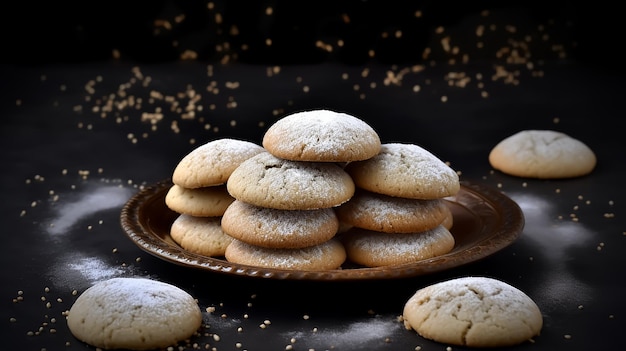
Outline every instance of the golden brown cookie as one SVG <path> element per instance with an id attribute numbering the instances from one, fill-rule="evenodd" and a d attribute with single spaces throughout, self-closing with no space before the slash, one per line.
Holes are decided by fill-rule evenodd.
<path id="1" fill-rule="evenodd" d="M 354 196 L 347 202 L 336 208 L 337 217 L 341 221 L 360 228 L 389 233 L 407 233 L 423 231 L 434 228 L 442 223 L 450 211 L 443 199 L 421 200 L 395 197 L 371 192 L 361 189 L 357 189 Z"/>
<path id="2" fill-rule="evenodd" d="M 291 161 L 279 158 L 267 152 L 264 152 L 248 159 L 233 171 L 227 183 L 228 192 L 236 199 L 260 207 L 288 210 L 308 210 L 335 207 L 347 201 L 353 196 L 355 189 L 352 179 L 341 167 L 334 163 Z"/>
<path id="3" fill-rule="evenodd" d="M 224 256 L 225 250 L 228 245 L 232 241 L 232 237 L 228 235 L 222 230 L 221 223 L 221 217 L 197 217 L 181 214 L 173 221 L 170 231 L 171 238 L 184 249 L 191 252 L 213 257 Z"/>
<path id="4" fill-rule="evenodd" d="M 224 138 L 210 141 L 194 149 L 180 160 L 174 170 L 172 178 L 173 183 L 185 188 L 197 188 L 217 185 L 225 183 L 232 172 L 241 162 L 252 156 L 265 151 L 262 146 L 251 142 L 237 139 Z"/>
<path id="5" fill-rule="evenodd" d="M 149 350 L 164 349 L 190 337 L 200 328 L 202 321 L 202 313 L 195 299 L 182 289 L 170 284 L 145 278 L 113 278 L 95 284 L 83 292 L 74 302 L 67 315 L 67 324 L 72 334 L 78 339 L 98 348 L 109 349 Z"/>
<path id="6" fill-rule="evenodd" d="M 248 244 L 271 248 L 301 248 L 320 244 L 332 238 L 337 233 L 339 224 L 335 212 L 330 208 L 310 210 L 283 210 L 260 207 L 236 200 L 226 210 L 222 219 L 222 228 L 227 234 Z"/>
<path id="7" fill-rule="evenodd" d="M 423 232 L 413 233 L 387 233 L 372 231 L 355 227 L 342 234 L 341 238 L 347 253 L 347 258 L 354 263 L 369 267 L 386 266 L 414 262 L 439 256 L 449 252 L 454 248 L 455 240 L 451 233 L 444 226 L 440 225 L 432 229 Z"/>
<path id="8" fill-rule="evenodd" d="M 520 177 L 547 179 L 570 178 L 586 175 L 592 172 L 597 162 L 595 154 L 586 144 L 563 133 L 550 130 L 523 130 L 500 141 L 491 151 L 489 155 L 489 162 L 493 168 L 507 174 Z"/>
<path id="9" fill-rule="evenodd" d="M 364 121 L 354 116 L 344 113 L 329 110 L 319 109 L 290 114 L 280 119 L 270 126 L 264 135 L 262 143 L 263 147 L 275 156 L 295 161 L 334 162 L 347 162 L 367 159 L 375 155 L 379 152 L 381 144 L 380 139 L 376 131 Z"/>
<path id="10" fill-rule="evenodd" d="M 278 269 L 297 270 L 318 271 L 339 269 L 347 257 L 344 247 L 337 239 L 333 238 L 323 243 L 305 248 L 295 249 L 275 249 L 262 247 L 248 244 L 236 239 L 227 247 L 225 255 L 226 259 L 230 262 L 259 267 Z"/>
<path id="11" fill-rule="evenodd" d="M 185 214 L 200 217 L 207 217 L 222 216 L 228 206 L 235 200 L 228 192 L 226 185 L 222 185 L 207 187 L 191 189 L 184 188 L 178 185 L 174 184 L 168 191 L 165 198 L 166 206 L 170 209 L 180 214 Z"/>
<path id="12" fill-rule="evenodd" d="M 462 277 L 433 284 L 420 289 L 407 301 L 403 310 L 403 319 L 406 328 L 415 330 L 422 337 L 446 344 L 479 348 L 490 348 L 514 346 L 539 335 L 543 325 L 543 319 L 540 309 L 530 297 L 520 290 L 500 280 L 484 277 Z"/>
<path id="13" fill-rule="evenodd" d="M 459 177 L 453 169 L 427 150 L 415 144 L 388 143 L 382 145 L 379 154 L 367 160 L 348 163 L 345 169 L 352 177 L 356 186 L 372 192 L 399 197 L 419 199 L 435 199 L 455 195 L 460 189 Z"/>
<path id="14" fill-rule="evenodd" d="M 440 224 L 450 231 L 454 224 L 454 218 L 453 213 L 449 206 L 446 206 L 446 216 L 443 222 Z"/>

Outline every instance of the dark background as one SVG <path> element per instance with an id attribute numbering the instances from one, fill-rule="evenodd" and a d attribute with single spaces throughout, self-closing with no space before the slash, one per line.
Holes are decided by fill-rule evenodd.
<path id="1" fill-rule="evenodd" d="M 351 64 L 377 63 L 416 63 L 422 61 L 424 49 L 433 43 L 433 30 L 441 25 L 447 29 L 467 28 L 467 36 L 474 35 L 474 26 L 465 26 L 484 10 L 490 10 L 494 25 L 506 25 L 508 20 L 522 33 L 522 26 L 534 27 L 549 25 L 549 36 L 560 36 L 571 57 L 583 62 L 608 64 L 622 61 L 618 51 L 622 41 L 620 12 L 609 2 L 541 1 L 508 2 L 496 1 L 462 1 L 458 2 L 428 1 L 260 1 L 233 0 L 227 1 L 176 1 L 172 0 L 134 1 L 111 0 L 104 2 L 49 1 L 45 2 L 16 1 L 5 4 L 1 24 L 2 60 L 9 63 L 28 64 L 61 62 L 68 63 L 117 59 L 138 62 L 163 62 L 190 59 L 208 61 L 281 64 L 332 61 Z M 533 59 L 553 59 L 556 49 L 548 45 L 542 51 L 535 48 Z M 334 44 L 340 39 L 344 44 L 330 52 L 316 46 L 317 40 Z M 493 51 L 473 49 L 471 59 L 492 59 Z M 486 43 L 505 42 L 509 38 L 485 37 Z M 195 57 L 184 56 L 185 50 L 194 51 Z M 434 51 L 429 59 L 444 59 Z M 393 35 L 399 30 L 403 33 L 400 38 Z M 266 45 L 266 38 L 271 38 L 272 46 Z M 376 51 L 374 56 L 368 54 L 369 49 Z M 467 52 L 473 48 L 462 48 Z"/>

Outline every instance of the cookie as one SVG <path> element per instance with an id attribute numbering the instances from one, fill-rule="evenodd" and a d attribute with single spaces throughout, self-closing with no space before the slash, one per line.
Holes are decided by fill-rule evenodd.
<path id="1" fill-rule="evenodd" d="M 288 210 L 306 210 L 335 207 L 347 201 L 353 196 L 355 189 L 354 183 L 349 174 L 345 172 L 343 168 L 334 163 L 292 161 L 279 158 L 265 151 L 248 159 L 233 171 L 227 183 L 227 191 L 236 199 L 260 207 Z"/>
<path id="2" fill-rule="evenodd" d="M 347 257 L 344 247 L 337 239 L 333 238 L 323 243 L 317 245 L 299 249 L 275 249 L 262 247 L 248 244 L 236 239 L 227 247 L 225 255 L 227 261 L 235 263 L 259 267 L 277 269 L 296 270 L 319 271 L 339 269 Z"/>
<path id="3" fill-rule="evenodd" d="M 204 217 L 222 216 L 226 209 L 235 199 L 229 193 L 225 185 L 214 186 L 192 189 L 184 188 L 178 185 L 174 184 L 170 188 L 166 194 L 165 201 L 167 207 L 172 210 L 180 214 L 185 214 L 193 216 Z"/>
<path id="4" fill-rule="evenodd" d="M 541 311 L 534 301 L 522 291 L 500 280 L 484 277 L 462 277 L 441 282 L 419 289 L 405 304 L 402 317 L 406 328 L 415 330 L 422 337 L 446 344 L 470 347 L 499 347 L 514 346 L 539 335 L 543 324 Z"/>
<path id="5" fill-rule="evenodd" d="M 445 209 L 446 215 L 441 225 L 445 227 L 446 229 L 451 230 L 453 226 L 454 222 L 454 218 L 453 213 L 449 206 L 446 206 L 446 211 Z"/>
<path id="6" fill-rule="evenodd" d="M 336 208 L 337 217 L 341 221 L 360 228 L 389 233 L 407 233 L 423 231 L 434 228 L 443 222 L 449 211 L 444 199 L 425 200 L 394 197 L 375 193 L 360 189 L 356 189 L 355 194 L 349 201 Z"/>
<path id="7" fill-rule="evenodd" d="M 173 172 L 172 181 L 175 184 L 185 188 L 196 188 L 219 185 L 225 183 L 232 172 L 238 165 L 246 159 L 261 152 L 265 151 L 262 146 L 248 141 L 228 138 L 223 138 L 210 141 L 194 149 L 182 158 L 176 166 Z"/>
<path id="8" fill-rule="evenodd" d="M 221 217 L 198 217 L 182 214 L 173 221 L 170 231 L 170 235 L 173 240 L 185 250 L 205 256 L 218 257 L 224 256 L 225 250 L 228 245 L 232 241 L 232 237 L 225 233 L 221 226 Z"/>
<path id="9" fill-rule="evenodd" d="M 331 208 L 327 208 L 312 210 L 280 210 L 255 206 L 241 201 L 235 200 L 226 210 L 222 219 L 221 224 L 225 233 L 248 244 L 271 248 L 301 248 L 320 244 L 334 237 L 339 227 L 337 216 Z"/>
<path id="10" fill-rule="evenodd" d="M 367 160 L 349 163 L 344 169 L 352 176 L 355 186 L 372 192 L 399 197 L 419 199 L 435 199 L 454 195 L 461 189 L 458 175 L 453 169 L 430 152 L 416 144 L 388 143 L 382 145 L 379 154 Z"/>
<path id="11" fill-rule="evenodd" d="M 195 299 L 185 291 L 170 284 L 144 278 L 113 278 L 95 284 L 84 291 L 74 302 L 67 315 L 67 324 L 72 334 L 78 339 L 98 348 L 113 349 L 151 350 L 175 346 L 178 342 L 189 338 L 200 328 L 202 321 L 202 313 Z"/>
<path id="12" fill-rule="evenodd" d="M 355 263 L 368 267 L 374 267 L 395 265 L 414 262 L 439 256 L 449 252 L 454 248 L 455 240 L 451 233 L 444 226 L 440 225 L 432 229 L 423 232 L 411 233 L 386 233 L 357 228 L 353 228 L 342 234 L 341 238 L 349 260 Z"/>
<path id="13" fill-rule="evenodd" d="M 490 152 L 488 160 L 493 168 L 509 175 L 520 177 L 546 179 L 572 178 L 586 175 L 592 172 L 596 165 L 597 160 L 594 152 L 583 142 L 561 132 L 550 130 L 523 130 L 504 139 L 494 146 Z"/>
<path id="14" fill-rule="evenodd" d="M 297 161 L 330 162 L 347 162 L 367 159 L 379 153 L 381 142 L 379 136 L 375 130 L 364 121 L 354 116 L 344 113 L 320 109 L 293 113 L 280 119 L 270 126 L 263 137 L 262 144 L 264 148 L 277 157 Z"/>

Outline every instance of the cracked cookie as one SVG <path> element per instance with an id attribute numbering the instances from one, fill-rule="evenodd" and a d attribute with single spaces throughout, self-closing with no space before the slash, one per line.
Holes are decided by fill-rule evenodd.
<path id="1" fill-rule="evenodd" d="M 294 113 L 286 116 L 275 122 L 265 133 L 262 142 L 263 147 L 275 156 L 295 161 L 324 162 L 347 162 L 367 159 L 377 154 L 381 146 L 380 138 L 376 131 L 364 121 L 354 116 L 344 113 L 320 109 Z"/>
<path id="2" fill-rule="evenodd" d="M 418 290 L 405 304 L 402 317 L 406 328 L 414 330 L 424 338 L 443 343 L 469 347 L 501 347 L 517 345 L 538 335 L 544 323 L 540 309 L 530 297 L 520 290 L 502 281 L 492 278 L 475 276 L 458 278 L 436 283 Z"/>
<path id="3" fill-rule="evenodd" d="M 347 201 L 353 196 L 355 189 L 354 182 L 348 173 L 337 163 L 293 161 L 279 158 L 268 152 L 263 152 L 244 161 L 231 174 L 227 182 L 227 191 L 236 199 L 256 206 L 284 210 L 307 210 L 336 207 Z"/>
<path id="4" fill-rule="evenodd" d="M 268 248 L 255 245 L 251 245 L 234 238 L 232 242 L 226 249 L 225 257 L 230 262 L 260 267 L 293 270 L 310 270 L 310 271 L 339 269 L 346 259 L 346 254 L 343 246 L 337 239 L 333 238 L 320 244 L 298 249 L 286 249 Z"/>
<path id="5" fill-rule="evenodd" d="M 332 208 L 327 208 L 311 210 L 281 210 L 255 206 L 241 201 L 235 200 L 226 210 L 221 221 L 221 225 L 225 233 L 248 244 L 271 248 L 303 248 L 320 244 L 334 237 L 339 228 L 339 223 L 336 215 Z"/>
<path id="6" fill-rule="evenodd" d="M 76 300 L 68 312 L 67 324 L 72 334 L 78 339 L 98 348 L 111 349 L 151 350 L 175 346 L 178 342 L 189 338 L 200 328 L 202 321 L 202 313 L 195 299 L 182 289 L 170 284 L 145 278 L 113 278 L 95 284 L 84 291 Z"/>
<path id="7" fill-rule="evenodd" d="M 234 169 L 242 162 L 248 158 L 257 154 L 265 151 L 262 146 L 251 142 L 237 139 L 225 138 L 210 141 L 194 149 L 182 158 L 176 166 L 173 172 L 172 179 L 173 183 L 182 187 L 191 189 L 224 184 Z"/>
<path id="8" fill-rule="evenodd" d="M 340 238 L 346 250 L 348 259 L 355 263 L 368 267 L 374 267 L 387 266 L 408 263 L 431 258 L 448 253 L 454 248 L 455 240 L 452 234 L 443 225 L 439 225 L 434 228 L 420 232 L 406 233 L 387 233 L 354 227 L 341 234 Z"/>
<path id="9" fill-rule="evenodd" d="M 390 196 L 417 199 L 435 199 L 455 195 L 460 189 L 459 175 L 453 169 L 429 151 L 415 144 L 393 143 L 382 144 L 380 153 L 369 159 L 362 161 L 352 162 L 346 165 L 345 169 L 353 179 L 356 186 L 369 191 Z"/>
<path id="10" fill-rule="evenodd" d="M 582 176 L 591 173 L 597 162 L 594 152 L 584 143 L 566 134 L 550 130 L 523 130 L 504 139 L 494 146 L 488 157 L 490 163 L 493 168 L 507 174 L 520 177 L 547 179 L 570 178 Z"/>

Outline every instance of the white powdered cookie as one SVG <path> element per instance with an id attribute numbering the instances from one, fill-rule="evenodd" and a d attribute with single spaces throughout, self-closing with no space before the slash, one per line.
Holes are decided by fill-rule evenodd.
<path id="1" fill-rule="evenodd" d="M 248 244 L 271 248 L 301 248 L 320 244 L 334 237 L 339 227 L 338 219 L 332 208 L 327 208 L 311 210 L 281 210 L 255 206 L 241 201 L 235 200 L 227 209 L 222 218 L 221 225 L 225 233 Z"/>
<path id="2" fill-rule="evenodd" d="M 347 201 L 353 196 L 355 189 L 351 176 L 335 163 L 292 161 L 279 158 L 265 151 L 248 159 L 233 171 L 227 183 L 228 192 L 236 199 L 257 206 L 285 210 L 308 210 L 335 207 Z"/>
<path id="3" fill-rule="evenodd" d="M 278 157 L 295 161 L 332 162 L 347 162 L 367 159 L 375 155 L 379 152 L 381 144 L 380 139 L 375 130 L 364 121 L 349 114 L 321 109 L 294 113 L 275 122 L 264 134 L 262 144 L 269 152 Z"/>
<path id="4" fill-rule="evenodd" d="M 209 217 L 222 216 L 228 206 L 235 200 L 228 192 L 226 185 L 222 185 L 199 188 L 190 189 L 174 184 L 168 191 L 165 198 L 166 207 L 180 214 L 185 214 L 200 217 Z"/>
<path id="5" fill-rule="evenodd" d="M 406 328 L 415 330 L 422 337 L 446 344 L 470 347 L 503 347 L 517 345 L 538 335 L 542 329 L 543 321 L 540 309 L 530 297 L 518 289 L 500 280 L 484 277 L 462 277 L 434 284 L 420 289 L 406 302 L 403 312 L 403 319 Z"/>
<path id="6" fill-rule="evenodd" d="M 323 243 L 305 248 L 295 249 L 279 249 L 267 248 L 248 244 L 236 239 L 227 247 L 225 257 L 229 262 L 267 268 L 294 270 L 309 270 L 311 271 L 340 269 L 346 258 L 346 253 L 344 247 L 337 239 L 333 238 Z"/>
<path id="7" fill-rule="evenodd" d="M 172 178 L 173 183 L 185 188 L 197 188 L 217 185 L 225 183 L 232 172 L 239 164 L 248 158 L 264 151 L 263 147 L 254 143 L 236 139 L 224 138 L 211 141 L 196 148 L 181 159 L 174 170 Z"/>
<path id="8" fill-rule="evenodd" d="M 504 139 L 493 148 L 489 155 L 489 162 L 493 168 L 507 174 L 520 177 L 547 179 L 570 178 L 586 175 L 592 172 L 596 165 L 596 157 L 593 151 L 584 143 L 563 133 L 550 130 L 523 130 Z"/>
<path id="9" fill-rule="evenodd" d="M 414 233 L 388 233 L 373 231 L 355 227 L 342 234 L 341 238 L 347 253 L 347 258 L 354 263 L 369 267 L 387 266 L 414 262 L 439 256 L 448 253 L 454 248 L 455 240 L 453 236 L 442 224 L 432 229 L 426 231 Z"/>
<path id="10" fill-rule="evenodd" d="M 345 169 L 352 177 L 357 187 L 377 193 L 399 197 L 419 199 L 435 199 L 455 195 L 460 189 L 460 182 L 457 173 L 450 167 L 430 152 L 415 144 L 389 143 L 381 145 L 381 150 L 379 154 L 367 160 L 348 163 Z"/>
<path id="11" fill-rule="evenodd" d="M 232 237 L 224 232 L 221 225 L 221 217 L 198 217 L 182 214 L 173 221 L 170 231 L 171 238 L 179 245 L 186 250 L 192 252 L 211 257 L 224 256 L 225 250 L 228 245 L 232 241 Z"/>
<path id="12" fill-rule="evenodd" d="M 408 233 L 429 230 L 441 224 L 448 215 L 450 210 L 443 199 L 424 200 L 403 198 L 374 193 L 358 188 L 354 196 L 347 202 L 336 208 L 337 217 L 343 222 L 360 228 L 389 233 Z"/>
<path id="13" fill-rule="evenodd" d="M 78 339 L 99 348 L 112 349 L 151 350 L 175 346 L 178 342 L 189 338 L 200 328 L 202 321 L 202 313 L 195 299 L 185 291 L 170 284 L 144 278 L 113 278 L 95 284 L 83 292 L 76 300 L 69 311 L 67 318 L 67 324 L 72 334 Z"/>

